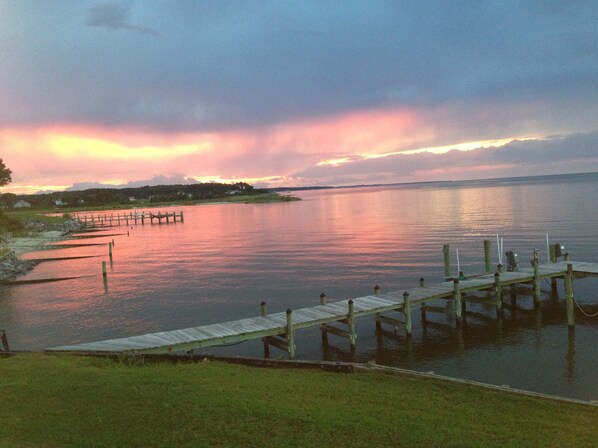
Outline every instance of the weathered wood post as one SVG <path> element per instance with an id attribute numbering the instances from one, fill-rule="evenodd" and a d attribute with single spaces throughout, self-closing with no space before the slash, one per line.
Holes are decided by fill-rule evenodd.
<path id="1" fill-rule="evenodd" d="M 426 304 L 427 303 L 423 302 L 420 307 L 421 313 L 421 319 L 424 324 L 427 322 L 426 308 Z M 425 279 L 422 277 L 420 277 L 419 282 L 421 288 L 425 287 Z"/>
<path id="2" fill-rule="evenodd" d="M 295 358 L 295 351 L 296 349 L 294 339 L 294 332 L 292 320 L 292 311 L 289 307 L 286 311 L 286 319 L 287 323 L 286 327 L 287 343 L 287 348 L 290 360 Z"/>
<path id="3" fill-rule="evenodd" d="M 555 263 L 557 260 L 556 254 L 556 250 L 554 245 L 550 245 L 549 248 L 549 253 L 550 261 L 551 263 Z"/>
<path id="4" fill-rule="evenodd" d="M 503 271 L 503 266 L 502 264 L 498 264 L 497 267 L 497 271 L 498 273 L 502 273 Z"/>
<path id="5" fill-rule="evenodd" d="M 327 338 L 328 332 L 326 331 L 326 327 L 323 323 L 320 327 L 321 333 L 322 342 L 327 344 L 328 340 L 328 336 Z M 322 292 L 320 295 L 320 305 L 325 305 L 326 303 L 326 295 Z"/>
<path id="6" fill-rule="evenodd" d="M 570 257 L 568 252 L 567 251 L 564 255 L 564 261 L 566 262 L 570 261 Z"/>
<path id="7" fill-rule="evenodd" d="M 326 295 L 323 293 L 321 293 L 320 296 L 320 305 L 325 305 L 326 303 Z"/>
<path id="8" fill-rule="evenodd" d="M 269 345 L 266 338 L 262 338 L 264 351 L 264 357 L 269 359 L 270 353 Z M 266 302 L 262 301 L 260 305 L 261 313 L 261 317 L 266 317 L 267 313 Z"/>
<path id="9" fill-rule="evenodd" d="M 381 331 L 382 329 L 381 318 L 380 320 L 381 313 L 376 313 L 375 316 L 375 327 L 377 332 Z M 377 284 L 374 287 L 374 295 L 379 296 L 380 294 L 380 288 Z"/>
<path id="10" fill-rule="evenodd" d="M 449 278 L 451 276 L 450 261 L 450 245 L 446 243 L 443 247 L 444 263 L 444 274 L 445 278 Z"/>
<path id="11" fill-rule="evenodd" d="M 102 261 L 102 274 L 105 279 L 107 276 L 106 262 L 104 261 Z"/>
<path id="12" fill-rule="evenodd" d="M 567 263 L 567 271 L 564 278 L 564 284 L 565 294 L 567 313 L 567 320 L 569 329 L 574 329 L 575 324 L 574 319 L 574 309 L 573 278 L 573 267 L 572 263 Z"/>
<path id="13" fill-rule="evenodd" d="M 3 350 L 7 352 L 10 351 L 8 342 L 5 330 L 0 330 L 0 339 L 2 343 L 3 349 Z"/>
<path id="14" fill-rule="evenodd" d="M 461 325 L 462 313 L 462 307 L 461 294 L 459 281 L 460 280 L 456 279 L 453 281 L 454 285 L 454 290 L 453 295 L 455 303 L 455 314 L 457 325 Z"/>
<path id="15" fill-rule="evenodd" d="M 109 249 L 109 256 L 111 260 L 113 256 L 112 250 L 113 248 L 113 243 L 111 242 L 110 241 L 108 245 Z"/>
<path id="16" fill-rule="evenodd" d="M 350 348 L 352 352 L 356 350 L 356 333 L 355 322 L 354 307 L 354 303 L 351 298 L 348 302 L 348 324 L 349 330 Z"/>
<path id="17" fill-rule="evenodd" d="M 484 252 L 485 268 L 485 272 L 490 274 L 491 270 L 491 259 L 490 254 L 491 244 L 490 240 L 484 240 Z"/>
<path id="18" fill-rule="evenodd" d="M 404 303 L 403 306 L 403 310 L 405 317 L 405 323 L 406 333 L 407 337 L 411 337 L 412 333 L 411 305 L 409 298 L 409 294 L 406 290 L 403 294 Z"/>
<path id="19" fill-rule="evenodd" d="M 497 316 L 499 319 L 502 311 L 502 287 L 500 281 L 500 272 L 496 271 L 494 275 L 495 300 L 495 304 Z"/>
<path id="20" fill-rule="evenodd" d="M 534 274 L 533 287 L 534 303 L 535 307 L 540 305 L 541 289 L 540 285 L 539 264 L 539 250 L 535 248 L 532 263 Z"/>
<path id="21" fill-rule="evenodd" d="M 182 210 L 180 213 L 180 222 L 183 223 L 184 223 L 184 214 Z"/>

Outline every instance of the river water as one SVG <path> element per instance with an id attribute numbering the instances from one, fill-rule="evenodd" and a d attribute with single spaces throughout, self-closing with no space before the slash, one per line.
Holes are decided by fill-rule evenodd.
<path id="1" fill-rule="evenodd" d="M 100 238 L 72 240 L 68 244 L 103 244 L 27 253 L 25 258 L 90 257 L 82 259 L 44 262 L 22 279 L 31 280 L 66 276 L 79 278 L 65 281 L 1 287 L 0 292 L 0 328 L 6 329 L 12 349 L 27 350 L 195 326 L 259 315 L 260 301 L 266 301 L 269 313 L 318 304 L 322 291 L 333 301 L 370 294 L 377 283 L 383 291 L 400 290 L 418 285 L 421 276 L 429 283 L 443 280 L 442 244 L 451 243 L 453 269 L 456 273 L 455 249 L 459 249 L 459 262 L 465 274 L 481 273 L 484 268 L 483 239 L 492 240 L 493 265 L 497 263 L 496 234 L 504 238 L 504 249 L 517 251 L 522 265 L 528 265 L 534 248 L 539 248 L 542 261 L 546 260 L 546 232 L 552 243 L 563 243 L 573 260 L 598 261 L 598 174 L 572 176 L 305 191 L 296 193 L 303 201 L 261 204 L 222 204 L 176 207 L 167 211 L 184 210 L 185 222 L 113 228 Z M 559 298 L 550 295 L 550 285 L 545 282 L 542 307 L 534 309 L 531 297 L 519 295 L 517 310 L 506 310 L 502 319 L 497 321 L 493 307 L 473 304 L 467 309 L 476 312 L 459 331 L 451 318 L 442 314 L 429 317 L 430 324 L 422 325 L 418 308 L 414 310 L 413 338 L 387 331 L 377 335 L 373 317 L 357 320 L 357 351 L 351 354 L 347 340 L 330 335 L 328 344 L 323 346 L 318 329 L 301 330 L 296 334 L 297 358 L 367 362 L 373 360 L 378 363 L 570 397 L 598 400 L 598 317 L 586 317 L 577 309 L 575 332 L 568 332 L 562 286 L 559 280 Z M 589 314 L 598 312 L 598 279 L 576 279 L 574 292 L 581 307 Z M 262 356 L 259 340 L 227 347 L 198 350 L 217 354 Z M 106 286 L 102 280 L 101 261 L 109 261 L 107 243 L 114 240 L 115 246 Z M 273 347 L 273 357 L 286 357 Z"/>

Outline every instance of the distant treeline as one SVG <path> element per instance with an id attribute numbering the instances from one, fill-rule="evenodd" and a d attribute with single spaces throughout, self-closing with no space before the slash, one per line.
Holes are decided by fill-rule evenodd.
<path id="1" fill-rule="evenodd" d="M 169 185 L 147 186 L 135 188 L 96 188 L 78 191 L 68 191 L 40 194 L 18 195 L 7 193 L 0 196 L 0 202 L 4 207 L 11 208 L 20 201 L 25 201 L 32 207 L 57 207 L 90 206 L 120 204 L 126 204 L 138 201 L 155 202 L 189 201 L 224 197 L 228 195 L 239 194 L 258 194 L 266 192 L 266 190 L 256 189 L 252 186 L 242 181 L 234 184 L 206 183 L 179 185 Z"/>

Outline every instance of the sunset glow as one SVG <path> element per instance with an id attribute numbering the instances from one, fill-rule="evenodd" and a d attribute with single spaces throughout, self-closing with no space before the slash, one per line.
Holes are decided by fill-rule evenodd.
<path id="1" fill-rule="evenodd" d="M 257 3 L 251 13 L 244 4 L 199 6 L 166 2 L 106 2 L 102 0 L 67 1 L 59 6 L 44 2 L 0 2 L 0 57 L 9 63 L 0 65 L 0 157 L 13 172 L 12 183 L 0 191 L 23 192 L 162 182 L 246 182 L 265 187 L 363 184 L 598 171 L 598 63 L 587 57 L 598 34 L 591 19 L 597 11 L 594 3 L 566 5 L 548 15 L 530 6 L 491 5 L 475 4 L 465 13 L 458 5 L 442 5 L 437 16 L 426 6 L 343 4 L 343 13 L 317 2 L 294 7 L 279 2 Z M 510 29 L 508 34 L 487 32 L 492 30 Z M 78 42 L 78 47 L 65 46 L 63 42 Z"/>

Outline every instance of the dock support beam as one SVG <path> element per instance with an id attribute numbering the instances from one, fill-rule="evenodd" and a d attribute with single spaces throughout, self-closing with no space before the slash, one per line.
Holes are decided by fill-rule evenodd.
<path id="1" fill-rule="evenodd" d="M 564 284 L 565 294 L 567 313 L 567 320 L 568 326 L 570 330 L 574 329 L 575 324 L 574 319 L 574 306 L 573 299 L 574 301 L 573 288 L 573 267 L 572 263 L 567 263 L 567 271 L 564 278 Z"/>
<path id="2" fill-rule="evenodd" d="M 427 303 L 423 302 L 420 307 L 421 313 L 421 320 L 424 325 L 427 321 L 426 308 L 426 304 Z M 420 284 L 420 287 L 425 287 L 425 279 L 422 277 L 421 276 L 419 280 Z"/>
<path id="3" fill-rule="evenodd" d="M 0 338 L 3 349 L 3 350 L 7 352 L 10 351 L 6 334 L 5 330 L 0 330 Z"/>
<path id="4" fill-rule="evenodd" d="M 499 272 L 495 272 L 494 276 L 495 286 L 495 305 L 497 314 L 497 318 L 499 318 L 502 311 L 502 287 L 500 281 L 500 274 Z"/>
<path id="5" fill-rule="evenodd" d="M 535 306 L 539 306 L 540 302 L 541 290 L 540 286 L 539 263 L 539 250 L 535 248 L 532 263 L 534 274 L 533 286 L 534 304 Z"/>
<path id="6" fill-rule="evenodd" d="M 485 272 L 490 274 L 491 270 L 491 259 L 490 254 L 491 244 L 490 240 L 484 240 L 484 252 L 485 268 Z"/>
<path id="7" fill-rule="evenodd" d="M 403 294 L 404 303 L 403 306 L 403 310 L 405 317 L 405 325 L 406 333 L 407 337 L 411 337 L 412 333 L 411 305 L 409 299 L 409 294 L 406 290 Z"/>
<path id="8" fill-rule="evenodd" d="M 269 345 L 266 338 L 262 338 L 264 351 L 264 356 L 265 358 L 269 358 L 270 354 L 270 350 Z M 260 305 L 261 311 L 261 316 L 264 317 L 267 315 L 266 301 L 262 301 Z"/>
<path id="9" fill-rule="evenodd" d="M 325 324 L 321 324 L 323 325 L 320 325 L 321 334 L 321 338 L 323 343 L 327 343 L 328 341 L 328 335 Z M 326 305 L 326 296 L 323 292 L 320 295 L 320 305 Z"/>
<path id="10" fill-rule="evenodd" d="M 450 263 L 450 245 L 446 243 L 443 247 L 444 263 L 444 274 L 445 278 L 449 278 L 451 276 Z"/>
<path id="11" fill-rule="evenodd" d="M 348 302 L 348 323 L 349 331 L 350 347 L 352 352 L 354 352 L 356 348 L 356 333 L 355 322 L 354 307 L 354 303 L 351 298 Z"/>
<path id="12" fill-rule="evenodd" d="M 382 330 L 381 313 L 375 313 L 375 318 L 376 332 L 380 332 Z M 374 295 L 379 296 L 380 294 L 380 288 L 377 284 L 374 287 Z"/>
<path id="13" fill-rule="evenodd" d="M 295 359 L 295 354 L 296 348 L 294 340 L 294 332 L 292 320 L 292 311 L 290 308 L 286 310 L 286 315 L 287 325 L 286 330 L 287 342 L 288 346 L 287 348 L 290 359 Z"/>
<path id="14" fill-rule="evenodd" d="M 455 306 L 455 314 L 457 325 L 461 325 L 462 313 L 462 307 L 461 294 L 459 281 L 460 280 L 456 279 L 453 281 L 454 285 L 454 290 L 453 295 Z"/>

